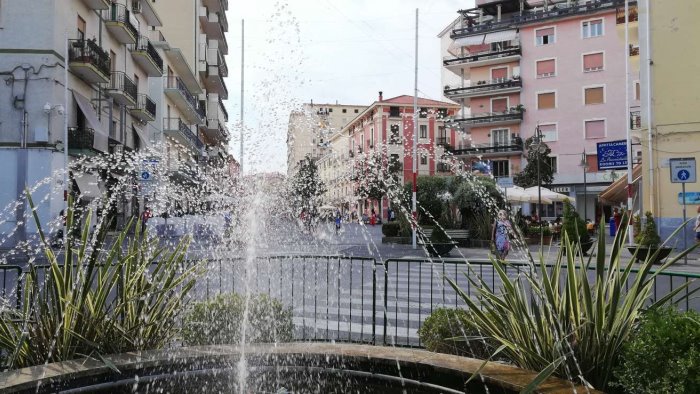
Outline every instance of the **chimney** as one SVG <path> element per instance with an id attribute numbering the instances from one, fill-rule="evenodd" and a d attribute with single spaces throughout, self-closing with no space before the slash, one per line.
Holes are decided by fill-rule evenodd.
<path id="1" fill-rule="evenodd" d="M 379 96 L 378 101 L 381 102 L 383 101 L 383 92 L 381 91 L 379 91 Z"/>

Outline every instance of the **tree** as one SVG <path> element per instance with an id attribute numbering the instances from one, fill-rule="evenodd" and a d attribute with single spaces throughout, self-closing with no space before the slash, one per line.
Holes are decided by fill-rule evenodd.
<path id="1" fill-rule="evenodd" d="M 305 224 L 309 229 L 318 216 L 318 207 L 321 203 L 322 197 L 326 190 L 325 185 L 320 179 L 317 166 L 314 160 L 308 155 L 301 161 L 299 169 L 292 179 L 291 188 L 294 207 L 298 216 L 303 215 Z"/>
<path id="2" fill-rule="evenodd" d="M 541 145 L 544 149 L 540 152 L 534 142 L 534 137 L 529 137 L 525 142 L 525 148 L 526 152 L 527 164 L 523 170 L 514 176 L 514 183 L 519 186 L 525 188 L 534 186 L 538 186 L 538 161 L 540 173 L 539 179 L 541 185 L 549 185 L 553 182 L 554 176 L 554 169 L 551 165 L 551 160 L 550 156 L 551 150 L 547 144 L 542 141 Z"/>

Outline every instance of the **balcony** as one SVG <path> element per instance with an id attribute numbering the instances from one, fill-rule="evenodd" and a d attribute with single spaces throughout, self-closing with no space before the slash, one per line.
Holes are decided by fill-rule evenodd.
<path id="1" fill-rule="evenodd" d="M 91 9 L 96 10 L 101 10 L 108 9 L 110 6 L 111 1 L 109 0 L 83 0 L 84 4 Z"/>
<path id="2" fill-rule="evenodd" d="M 124 4 L 112 3 L 108 17 L 105 21 L 105 25 L 108 31 L 120 42 L 124 44 L 132 44 L 136 43 L 139 34 L 132 20 L 131 12 Z"/>
<path id="3" fill-rule="evenodd" d="M 454 119 L 453 122 L 458 123 L 461 125 L 476 126 L 485 125 L 494 126 L 520 123 L 523 118 L 523 111 L 515 109 L 510 109 L 504 112 L 486 112 L 474 114 L 461 118 Z"/>
<path id="4" fill-rule="evenodd" d="M 226 123 L 219 119 L 207 119 L 206 126 L 204 129 L 204 131 L 207 137 L 215 141 L 226 142 L 229 140 L 230 136 Z"/>
<path id="5" fill-rule="evenodd" d="M 105 92 L 108 96 L 112 97 L 116 103 L 125 106 L 132 106 L 136 105 L 137 87 L 135 84 L 124 72 L 119 71 L 117 72 L 112 72 L 111 77 L 110 84 L 106 87 Z"/>
<path id="6" fill-rule="evenodd" d="M 95 130 L 91 128 L 84 127 L 80 128 L 76 127 L 68 127 L 68 149 L 70 154 L 74 156 L 82 155 L 87 156 L 94 156 L 100 152 L 94 148 Z"/>
<path id="7" fill-rule="evenodd" d="M 228 99 L 228 91 L 223 78 L 228 75 L 228 69 L 223 55 L 219 51 L 217 47 L 212 48 L 210 46 L 207 50 L 207 67 L 205 75 L 205 84 L 208 91 L 216 93 L 225 99 Z"/>
<path id="8" fill-rule="evenodd" d="M 446 68 L 460 70 L 458 69 L 490 65 L 519 60 L 521 55 L 521 47 L 518 45 L 500 50 L 492 50 L 468 54 L 461 56 L 448 56 L 443 58 L 443 64 Z"/>
<path id="9" fill-rule="evenodd" d="M 93 40 L 69 40 L 69 66 L 72 71 L 81 78 L 90 83 L 106 83 L 110 81 L 110 56 Z"/>
<path id="10" fill-rule="evenodd" d="M 181 118 L 163 118 L 163 132 L 182 144 L 191 148 L 199 154 L 203 148 L 204 145 L 197 135 L 194 134 L 187 124 L 183 122 Z"/>
<path id="11" fill-rule="evenodd" d="M 438 137 L 436 140 L 436 144 L 437 146 L 441 146 L 445 148 L 445 150 L 451 150 L 452 148 L 449 138 L 445 137 Z"/>
<path id="12" fill-rule="evenodd" d="M 472 146 L 452 149 L 448 149 L 454 156 L 471 156 L 475 155 L 484 156 L 508 156 L 522 153 L 523 149 L 523 144 L 521 138 L 516 138 L 508 144 L 489 143 L 483 144 L 472 144 Z"/>
<path id="13" fill-rule="evenodd" d="M 205 7 L 199 7 L 199 17 L 202 28 L 207 35 L 209 39 L 223 40 L 225 39 L 223 26 L 221 22 L 220 14 L 215 13 L 210 11 Z"/>
<path id="14" fill-rule="evenodd" d="M 520 78 L 505 78 L 503 79 L 482 81 L 478 81 L 475 83 L 468 86 L 460 87 L 445 86 L 444 93 L 446 97 L 453 98 L 463 98 L 481 96 L 489 96 L 519 92 L 522 86 L 522 82 Z"/>
<path id="15" fill-rule="evenodd" d="M 638 10 L 637 5 L 629 5 L 629 23 L 638 22 Z M 616 21 L 617 25 L 625 23 L 625 7 L 623 6 L 617 8 L 616 13 Z"/>
<path id="16" fill-rule="evenodd" d="M 629 56 L 631 57 L 635 56 L 639 56 L 640 52 L 640 48 L 639 45 L 634 45 L 630 44 L 629 47 Z"/>
<path id="17" fill-rule="evenodd" d="M 222 12 L 226 11 L 228 5 L 223 3 L 225 2 L 221 0 L 203 0 L 202 3 L 206 8 L 213 12 Z"/>
<path id="18" fill-rule="evenodd" d="M 131 46 L 131 53 L 134 60 L 150 77 L 159 77 L 163 75 L 163 60 L 148 38 L 144 36 L 140 36 L 137 41 L 137 43 Z"/>
<path id="19" fill-rule="evenodd" d="M 147 122 L 154 121 L 156 114 L 156 103 L 148 96 L 144 94 L 138 94 L 137 99 L 136 106 L 130 109 L 131 115 L 142 121 Z"/>
<path id="20" fill-rule="evenodd" d="M 522 15 L 514 14 L 499 21 L 492 19 L 488 19 L 479 21 L 474 17 L 467 17 L 466 11 L 462 11 L 466 26 L 452 30 L 451 38 L 458 38 L 517 27 L 521 25 L 542 22 L 554 19 L 598 13 L 598 12 L 613 9 L 617 10 L 620 7 L 624 7 L 625 0 L 599 0 L 588 3 L 557 3 L 547 7 L 548 8 L 539 7 L 533 10 L 524 10 Z M 629 4 L 637 3 L 633 0 Z"/>
<path id="21" fill-rule="evenodd" d="M 451 166 L 447 163 L 442 163 L 442 162 L 436 164 L 436 172 L 441 173 L 451 173 L 452 171 Z"/>
<path id="22" fill-rule="evenodd" d="M 228 122 L 229 118 L 228 112 L 227 111 L 224 105 L 223 101 L 221 97 L 220 96 L 218 100 L 219 104 L 219 110 L 222 111 L 224 118 L 223 118 L 225 122 Z"/>
<path id="23" fill-rule="evenodd" d="M 188 90 L 184 82 L 179 77 L 173 76 L 166 76 L 164 93 L 178 106 L 185 116 L 187 121 L 192 124 L 203 123 L 205 118 L 205 111 L 200 105 L 197 98 Z"/>
<path id="24" fill-rule="evenodd" d="M 641 117 L 641 111 L 634 111 L 630 112 L 630 129 L 633 130 L 639 130 L 642 128 Z"/>

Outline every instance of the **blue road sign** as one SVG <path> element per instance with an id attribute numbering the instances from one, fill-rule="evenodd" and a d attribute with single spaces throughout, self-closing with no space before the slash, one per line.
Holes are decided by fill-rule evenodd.
<path id="1" fill-rule="evenodd" d="M 700 192 L 686 192 L 685 195 L 685 203 L 689 205 L 700 205 Z M 679 193 L 678 194 L 678 203 L 683 206 L 683 193 L 681 192 Z"/>
<path id="2" fill-rule="evenodd" d="M 628 164 L 627 145 L 626 140 L 614 141 L 597 143 L 597 152 L 598 168 L 599 170 L 614 169 L 626 169 Z"/>
<path id="3" fill-rule="evenodd" d="M 141 179 L 144 180 L 149 180 L 151 176 L 149 172 L 147 171 L 142 171 L 141 175 Z"/>
<path id="4" fill-rule="evenodd" d="M 671 183 L 696 183 L 696 164 L 694 158 L 673 158 L 669 160 L 671 171 Z"/>

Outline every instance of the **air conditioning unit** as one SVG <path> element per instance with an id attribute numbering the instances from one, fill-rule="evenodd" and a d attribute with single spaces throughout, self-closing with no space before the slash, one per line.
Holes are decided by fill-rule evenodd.
<path id="1" fill-rule="evenodd" d="M 132 12 L 135 14 L 141 13 L 142 11 L 142 6 L 140 0 L 133 0 L 132 3 Z"/>

